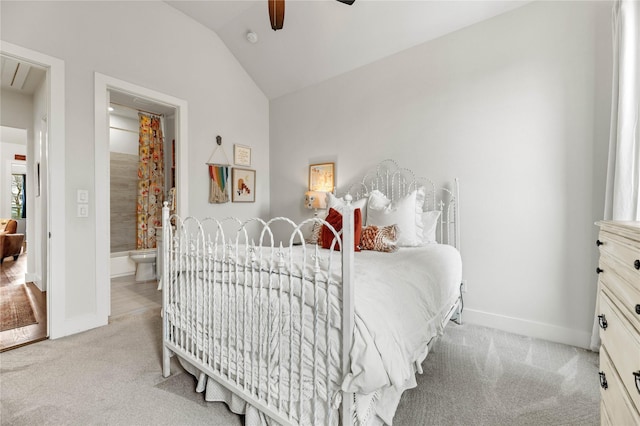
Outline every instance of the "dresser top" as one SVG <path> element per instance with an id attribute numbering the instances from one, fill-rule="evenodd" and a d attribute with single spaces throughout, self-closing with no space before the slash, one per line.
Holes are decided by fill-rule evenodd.
<path id="1" fill-rule="evenodd" d="M 596 225 L 607 231 L 619 234 L 626 236 L 635 240 L 640 240 L 640 221 L 597 221 Z"/>

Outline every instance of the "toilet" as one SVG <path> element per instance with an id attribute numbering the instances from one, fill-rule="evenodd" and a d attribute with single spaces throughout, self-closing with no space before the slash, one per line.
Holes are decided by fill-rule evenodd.
<path id="1" fill-rule="evenodd" d="M 129 256 L 136 264 L 135 281 L 148 281 L 156 279 L 156 267 L 157 249 L 154 248 L 150 249 L 142 249 L 129 251 Z"/>

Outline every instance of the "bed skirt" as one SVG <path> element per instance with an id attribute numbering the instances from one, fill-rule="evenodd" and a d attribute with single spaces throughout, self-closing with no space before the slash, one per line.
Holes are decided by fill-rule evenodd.
<path id="1" fill-rule="evenodd" d="M 189 373 L 198 379 L 196 387 L 196 392 L 204 394 L 204 399 L 209 402 L 224 402 L 233 413 L 244 416 L 244 422 L 245 426 L 262 426 L 279 425 L 256 408 L 211 378 L 180 356 L 176 356 L 182 367 Z"/>

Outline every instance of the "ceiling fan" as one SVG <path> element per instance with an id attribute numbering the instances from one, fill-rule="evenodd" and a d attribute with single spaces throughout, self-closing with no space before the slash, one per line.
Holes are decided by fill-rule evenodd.
<path id="1" fill-rule="evenodd" d="M 285 0 L 268 0 L 268 6 L 271 26 L 274 31 L 282 29 L 283 25 L 284 18 L 285 4 Z M 355 0 L 336 0 L 342 3 L 349 5 L 353 4 Z"/>

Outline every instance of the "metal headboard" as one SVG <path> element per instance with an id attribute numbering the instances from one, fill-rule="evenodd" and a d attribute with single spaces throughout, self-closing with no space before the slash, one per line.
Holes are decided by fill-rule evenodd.
<path id="1" fill-rule="evenodd" d="M 378 190 L 387 196 L 392 201 L 401 199 L 416 189 L 423 187 L 425 192 L 425 200 L 422 211 L 433 211 L 438 209 L 441 213 L 436 234 L 439 243 L 448 244 L 460 249 L 459 221 L 459 181 L 455 177 L 451 188 L 442 187 L 438 189 L 434 182 L 428 178 L 418 177 L 411 169 L 400 167 L 395 160 L 388 159 L 381 162 L 374 168 L 365 174 L 361 181 L 350 185 L 344 193 L 348 193 L 356 200 L 366 197 L 372 190 Z"/>

